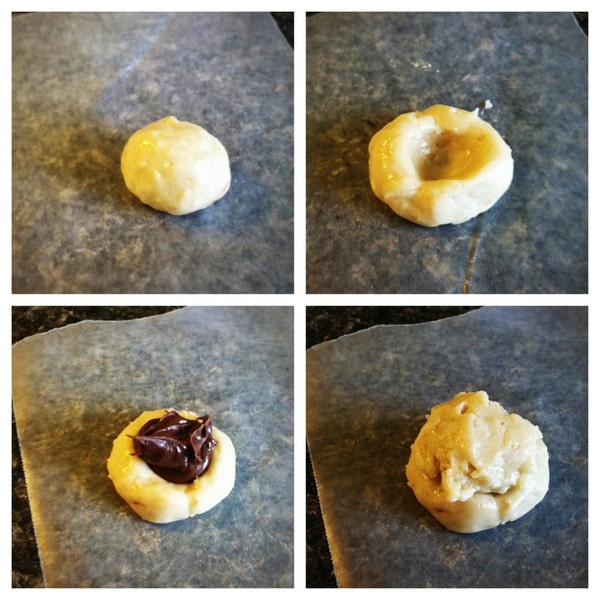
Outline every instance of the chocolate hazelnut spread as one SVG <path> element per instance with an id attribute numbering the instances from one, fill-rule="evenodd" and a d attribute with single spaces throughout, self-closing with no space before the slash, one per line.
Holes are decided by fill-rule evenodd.
<path id="1" fill-rule="evenodd" d="M 167 481 L 174 483 L 189 483 L 201 475 L 208 469 L 213 451 L 217 444 L 212 435 L 212 422 L 211 417 L 207 415 L 193 419 L 186 419 L 173 410 L 169 410 L 163 417 L 152 419 L 145 423 L 136 435 L 132 437 L 135 451 L 133 454 L 142 458 L 155 473 Z"/>

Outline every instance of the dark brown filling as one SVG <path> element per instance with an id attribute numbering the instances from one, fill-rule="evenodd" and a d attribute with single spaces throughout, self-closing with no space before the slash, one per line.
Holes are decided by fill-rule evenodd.
<path id="1" fill-rule="evenodd" d="M 132 454 L 141 457 L 155 473 L 167 481 L 174 483 L 189 483 L 204 473 L 209 467 L 213 451 L 217 444 L 212 435 L 212 422 L 211 417 L 207 415 L 193 419 L 186 419 L 173 410 L 165 413 L 163 417 L 152 419 L 143 425 L 138 434 L 132 437 L 135 452 Z"/>

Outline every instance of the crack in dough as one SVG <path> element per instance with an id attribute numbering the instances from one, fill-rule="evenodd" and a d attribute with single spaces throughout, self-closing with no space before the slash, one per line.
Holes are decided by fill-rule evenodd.
<path id="1" fill-rule="evenodd" d="M 450 530 L 463 533 L 482 531 L 521 517 L 539 503 L 547 493 L 549 481 L 548 453 L 539 428 L 517 414 L 509 414 L 499 403 L 491 401 L 485 391 L 459 393 L 456 397 L 433 408 L 411 448 L 411 454 L 406 470 L 407 480 L 417 499 L 439 521 Z"/>

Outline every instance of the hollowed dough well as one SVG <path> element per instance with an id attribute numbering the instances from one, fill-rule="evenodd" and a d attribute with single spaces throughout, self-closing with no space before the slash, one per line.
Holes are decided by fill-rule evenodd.
<path id="1" fill-rule="evenodd" d="M 420 503 L 449 530 L 464 533 L 481 531 L 520 518 L 540 502 L 547 492 L 549 483 L 548 453 L 539 428 L 517 414 L 509 414 L 499 403 L 490 401 L 486 392 L 462 392 L 453 399 L 433 408 L 411 449 L 411 454 L 406 470 L 408 483 Z"/>
<path id="2" fill-rule="evenodd" d="M 182 484 L 168 482 L 152 471 L 143 459 L 133 455 L 134 449 L 131 436 L 137 434 L 143 425 L 152 419 L 164 416 L 165 409 L 144 412 L 124 429 L 114 441 L 112 451 L 107 463 L 108 472 L 117 492 L 142 519 L 156 523 L 166 523 L 179 520 L 206 512 L 227 497 L 233 488 L 235 480 L 235 449 L 229 437 L 213 425 L 213 437 L 217 442 L 209 467 L 202 475 L 190 483 Z M 196 419 L 198 416 L 188 411 L 176 411 L 182 416 L 188 419 Z"/>
<path id="3" fill-rule="evenodd" d="M 435 105 L 423 111 L 400 115 L 374 135 L 369 145 L 369 173 L 371 186 L 376 196 L 391 207 L 396 213 L 410 221 L 427 226 L 461 223 L 490 208 L 510 186 L 513 174 L 513 162 L 511 150 L 496 130 L 477 115 L 477 111 L 471 112 L 443 105 Z"/>

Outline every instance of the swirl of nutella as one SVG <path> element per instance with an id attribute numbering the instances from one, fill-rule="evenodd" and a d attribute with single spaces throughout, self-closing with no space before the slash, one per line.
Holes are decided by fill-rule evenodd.
<path id="1" fill-rule="evenodd" d="M 174 483 L 190 483 L 205 472 L 209 466 L 213 451 L 218 442 L 212 438 L 212 422 L 211 417 L 207 415 L 193 419 L 186 419 L 173 410 L 169 410 L 163 417 L 152 419 L 145 423 L 136 435 L 132 437 L 135 452 L 132 454 L 141 457 L 155 473 L 167 481 Z"/>

